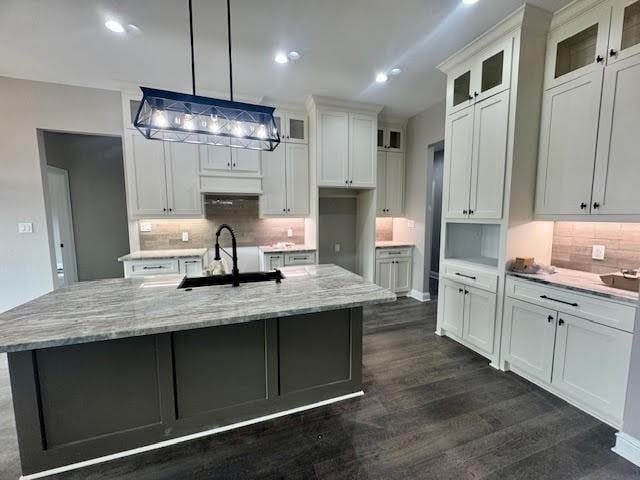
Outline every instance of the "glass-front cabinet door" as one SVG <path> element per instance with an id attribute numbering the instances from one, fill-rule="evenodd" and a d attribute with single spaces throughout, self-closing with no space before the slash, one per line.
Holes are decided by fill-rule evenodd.
<path id="1" fill-rule="evenodd" d="M 306 144 L 308 141 L 308 128 L 306 115 L 288 112 L 286 115 L 286 143 L 301 143 Z"/>
<path id="2" fill-rule="evenodd" d="M 610 37 L 609 41 L 608 62 L 610 64 L 636 54 L 640 53 L 640 0 L 615 0 L 612 13 Z"/>
<path id="3" fill-rule="evenodd" d="M 511 65 L 513 38 L 509 37 L 504 41 L 479 54 L 476 58 L 476 66 L 475 68 L 478 73 L 476 77 L 476 82 L 472 87 L 475 100 L 479 101 L 492 96 L 510 88 L 511 72 Z"/>
<path id="4" fill-rule="evenodd" d="M 464 68 L 459 72 L 455 72 L 449 75 L 447 91 L 447 111 L 452 114 L 473 104 L 474 97 L 472 93 L 472 73 L 471 68 Z"/>
<path id="5" fill-rule="evenodd" d="M 397 152 L 403 152 L 403 129 L 400 127 L 388 126 L 386 129 L 387 134 L 387 138 L 386 143 L 388 151 Z"/>
<path id="6" fill-rule="evenodd" d="M 609 25 L 611 13 L 611 5 L 605 2 L 589 10 L 570 22 L 551 32 L 548 41 L 545 75 L 545 89 L 551 88 L 572 80 L 604 67 L 608 54 L 607 50 Z"/>
<path id="7" fill-rule="evenodd" d="M 381 126 L 379 126 L 377 130 L 377 149 L 381 151 L 386 151 L 386 141 L 385 128 Z"/>

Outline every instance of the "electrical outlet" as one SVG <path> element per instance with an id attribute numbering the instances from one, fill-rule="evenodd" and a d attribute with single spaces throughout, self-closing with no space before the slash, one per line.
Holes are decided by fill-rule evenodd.
<path id="1" fill-rule="evenodd" d="M 339 253 L 341 249 L 341 245 L 338 243 L 337 242 L 334 246 L 335 252 L 338 253 Z"/>
<path id="2" fill-rule="evenodd" d="M 18 232 L 23 234 L 32 233 L 33 233 L 33 223 L 29 222 L 25 222 L 27 223 L 18 223 Z"/>
<path id="3" fill-rule="evenodd" d="M 143 232 L 151 232 L 152 230 L 152 224 L 148 222 L 141 222 L 140 225 L 140 231 Z"/>
<path id="4" fill-rule="evenodd" d="M 293 238 L 293 231 L 290 227 L 288 230 L 287 228 L 287 237 L 291 238 L 292 236 Z"/>
<path id="5" fill-rule="evenodd" d="M 410 228 L 415 228 L 415 221 L 413 220 L 407 220 L 407 227 Z"/>
<path id="6" fill-rule="evenodd" d="M 593 245 L 592 250 L 592 259 L 597 260 L 604 260 L 605 258 L 605 246 L 601 245 Z"/>
<path id="7" fill-rule="evenodd" d="M 184 242 L 188 242 L 189 240 L 189 232 L 187 231 L 183 231 L 182 234 L 182 241 Z"/>

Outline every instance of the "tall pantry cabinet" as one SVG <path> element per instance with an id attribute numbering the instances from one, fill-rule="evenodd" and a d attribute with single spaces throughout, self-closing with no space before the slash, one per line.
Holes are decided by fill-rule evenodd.
<path id="1" fill-rule="evenodd" d="M 443 216 L 437 330 L 437 334 L 449 337 L 485 356 L 497 369 L 499 364 L 505 272 L 511 227 L 525 225 L 533 219 L 536 165 L 545 47 L 551 13 L 526 4 L 503 21 L 438 66 L 447 76 L 443 194 Z"/>
<path id="2" fill-rule="evenodd" d="M 640 128 L 638 120 L 640 103 L 640 0 L 585 0 L 571 4 L 554 15 L 548 40 L 546 57 L 543 106 L 541 125 L 536 213 L 542 219 L 639 220 L 640 216 L 640 191 L 637 187 L 640 170 L 637 154 L 640 149 Z"/>

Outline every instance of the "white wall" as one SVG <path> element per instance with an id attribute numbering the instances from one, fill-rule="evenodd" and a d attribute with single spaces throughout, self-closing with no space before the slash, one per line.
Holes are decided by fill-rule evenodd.
<path id="1" fill-rule="evenodd" d="M 428 210 L 430 195 L 430 183 L 429 179 L 433 153 L 429 147 L 444 140 L 445 118 L 445 105 L 444 101 L 409 119 L 407 126 L 405 197 L 405 219 L 394 219 L 394 240 L 409 241 L 415 244 L 413 270 L 413 290 L 428 294 L 429 288 L 430 254 L 430 236 L 431 214 Z M 414 228 L 408 228 L 406 220 L 413 220 L 415 224 Z"/>
<path id="2" fill-rule="evenodd" d="M 50 291 L 53 287 L 52 271 L 46 220 L 38 129 L 113 135 L 123 135 L 120 92 L 74 87 L 0 77 L 0 102 L 2 113 L 0 117 L 0 312 L 13 307 Z M 33 222 L 33 234 L 18 234 L 17 222 Z"/>

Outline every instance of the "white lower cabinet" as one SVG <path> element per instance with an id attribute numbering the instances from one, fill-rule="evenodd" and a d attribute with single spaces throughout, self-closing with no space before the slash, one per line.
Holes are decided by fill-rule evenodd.
<path id="1" fill-rule="evenodd" d="M 299 252 L 287 252 L 261 253 L 260 258 L 260 265 L 261 271 L 270 271 L 280 269 L 287 266 L 308 265 L 314 265 L 316 262 L 316 255 L 315 251 L 303 251 Z"/>
<path id="2" fill-rule="evenodd" d="M 411 290 L 412 280 L 412 248 L 402 248 L 398 249 L 392 248 L 387 249 L 376 249 L 376 273 L 375 271 L 376 284 L 397 294 L 406 294 Z"/>
<path id="3" fill-rule="evenodd" d="M 507 297 L 505 303 L 503 338 L 502 342 L 503 358 L 509 368 L 568 400 L 581 408 L 616 427 L 621 426 L 625 399 L 633 333 L 567 313 L 565 309 L 577 308 L 568 303 L 560 305 L 557 310 L 518 299 Z M 547 297 L 558 297 L 558 290 L 549 288 Z M 511 279 L 508 283 L 508 290 L 515 292 Z M 610 303 L 615 309 L 616 303 L 598 299 L 597 302 Z"/>
<path id="4" fill-rule="evenodd" d="M 441 293 L 443 300 L 438 307 L 443 309 L 439 328 L 448 334 L 458 338 L 480 353 L 491 357 L 494 352 L 494 341 L 496 318 L 496 294 L 447 279 L 443 279 Z"/>

